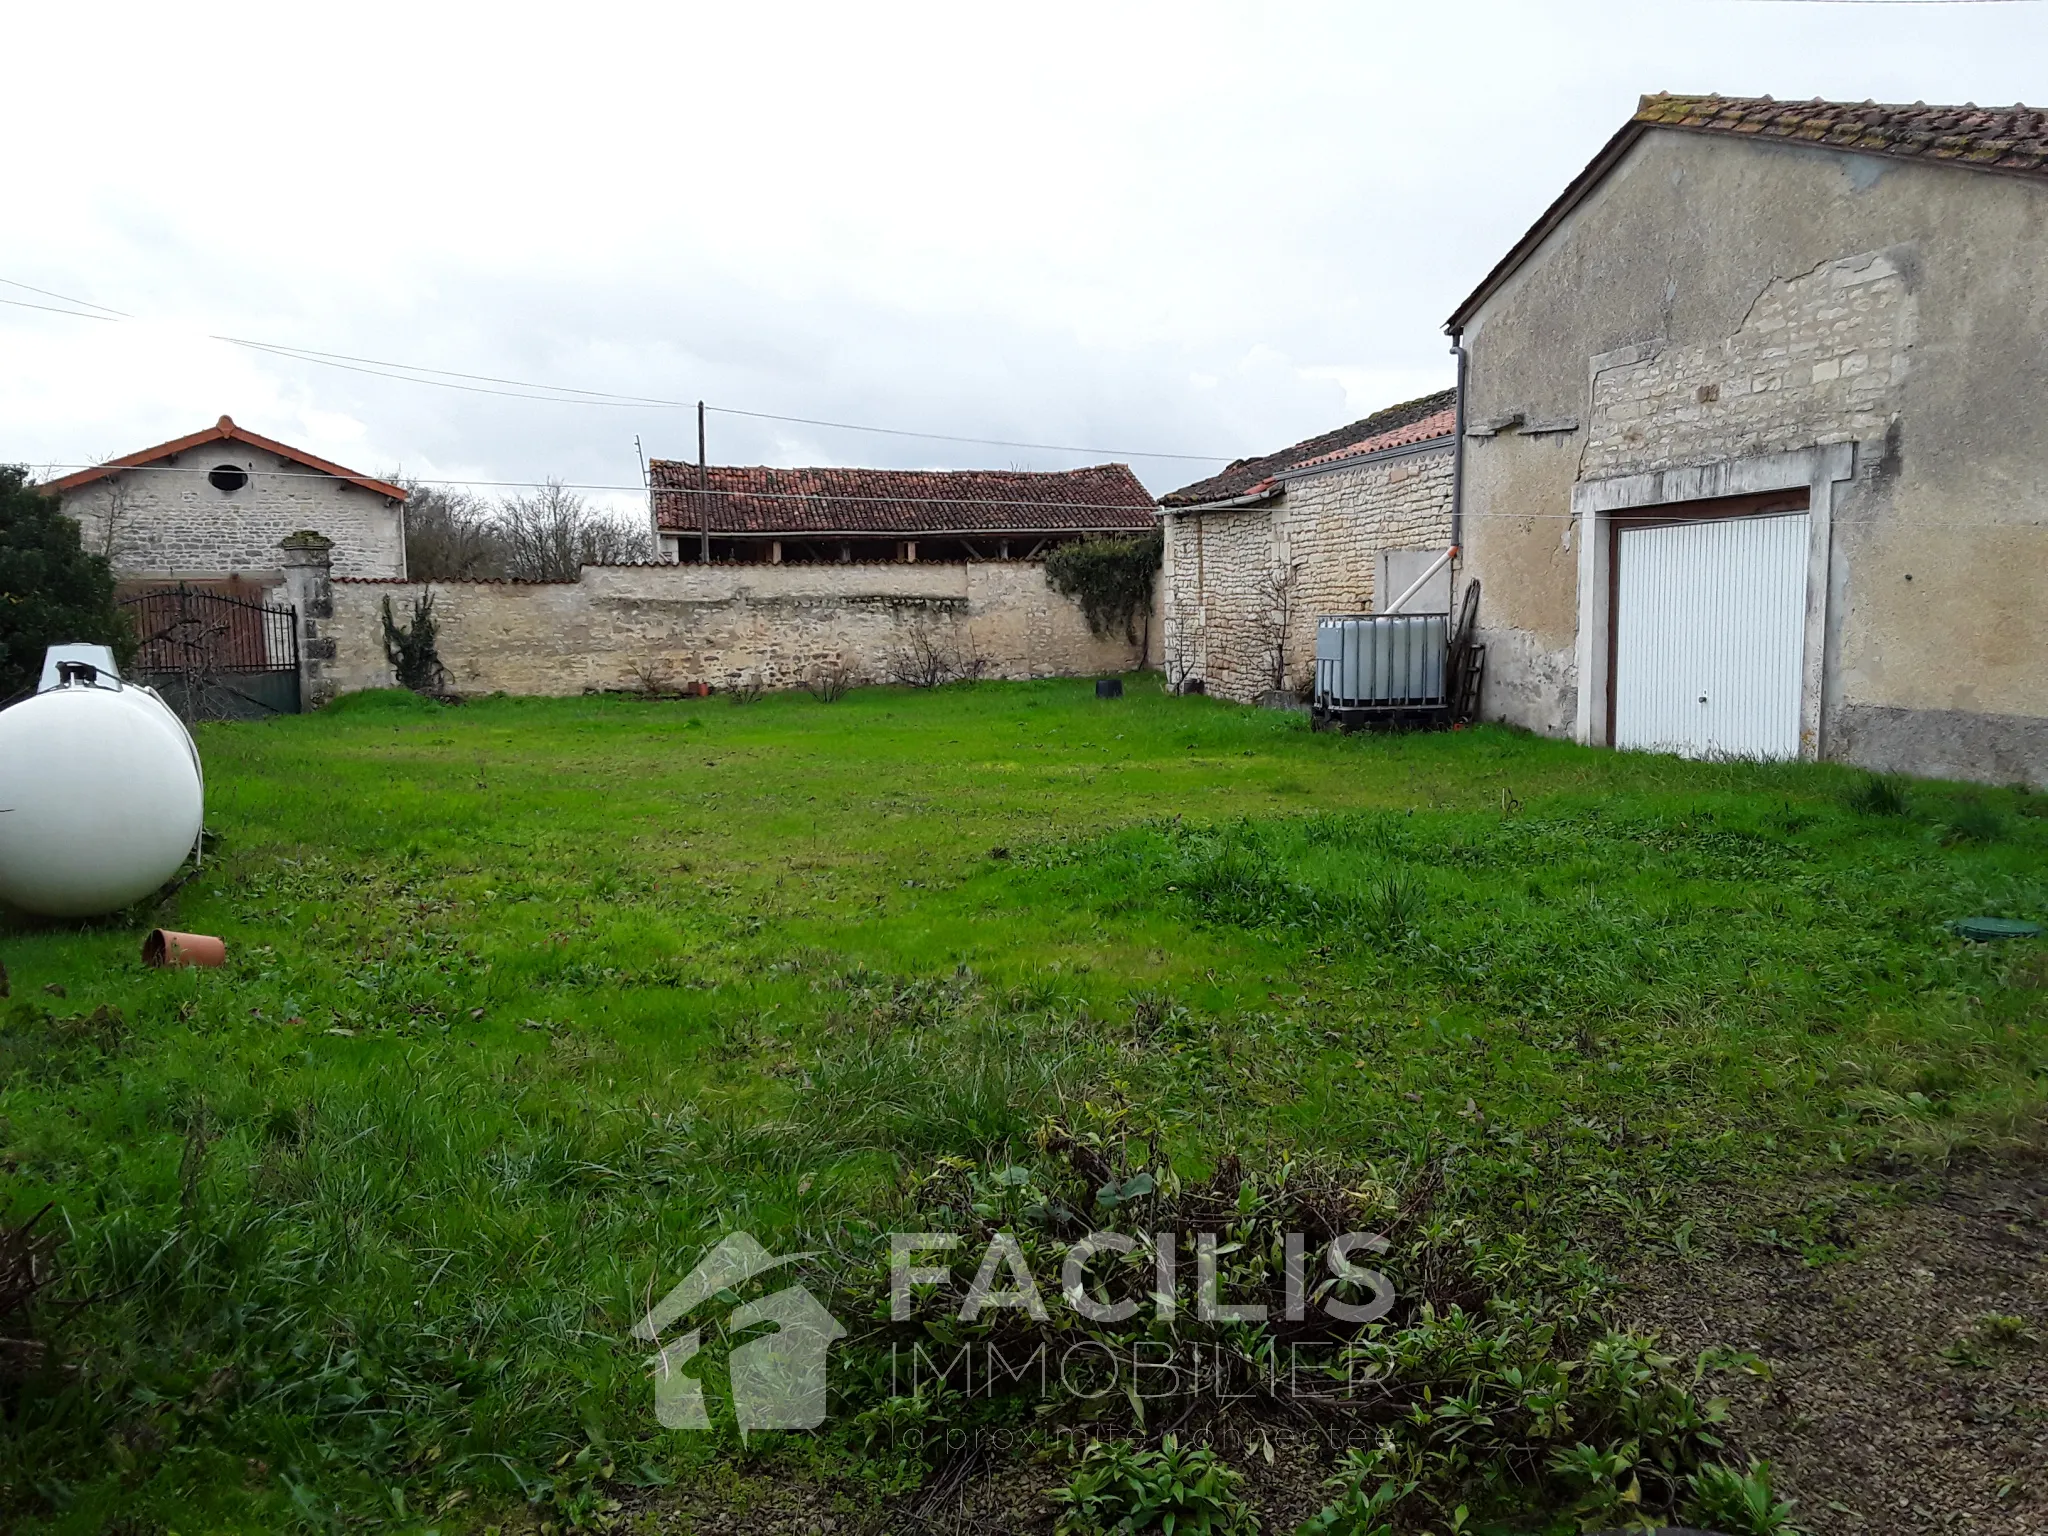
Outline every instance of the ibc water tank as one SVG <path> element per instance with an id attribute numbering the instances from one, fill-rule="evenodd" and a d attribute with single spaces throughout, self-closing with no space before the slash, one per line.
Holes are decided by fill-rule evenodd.
<path id="1" fill-rule="evenodd" d="M 182 723 L 153 692 L 115 680 L 90 666 L 65 664 L 59 684 L 0 711 L 0 902 L 46 917 L 77 917 L 113 912 L 155 891 L 178 870 L 197 840 L 203 816 L 203 779 L 196 749 Z"/>

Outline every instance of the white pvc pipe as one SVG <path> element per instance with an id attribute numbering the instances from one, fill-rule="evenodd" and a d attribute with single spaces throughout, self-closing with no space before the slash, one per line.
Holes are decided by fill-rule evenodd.
<path id="1" fill-rule="evenodd" d="M 1457 553 L 1457 546 L 1453 545 L 1447 549 L 1398 597 L 1381 612 L 1389 614 L 1398 613 Z"/>

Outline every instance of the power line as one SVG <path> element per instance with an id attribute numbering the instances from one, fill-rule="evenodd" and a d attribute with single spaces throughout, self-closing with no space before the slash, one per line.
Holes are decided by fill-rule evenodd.
<path id="1" fill-rule="evenodd" d="M 423 366 L 386 362 L 375 359 L 214 334 L 212 339 L 306 361 L 364 364 L 450 378 L 552 391 L 602 401 L 660 407 L 686 408 L 693 403 L 653 397 L 631 396 L 564 386 L 530 384 L 514 379 L 429 368 Z"/>
<path id="2" fill-rule="evenodd" d="M 118 323 L 118 316 L 95 314 L 69 309 L 61 309 L 54 306 L 12 299 L 0 298 L 0 304 L 65 315 L 80 318 Z"/>
<path id="3" fill-rule="evenodd" d="M 279 358 L 402 382 L 499 397 L 550 403 L 633 409 L 694 409 L 698 402 L 617 393 L 442 369 L 209 332 L 209 339 Z M 905 438 L 1093 456 L 1213 463 L 1230 462 L 1227 455 L 1140 450 L 987 438 L 844 422 L 705 404 L 705 410 L 729 416 Z M 0 277 L 0 282 L 107 312 L 99 315 L 0 298 L 2 303 L 94 320 L 135 318 L 123 312 Z"/>
<path id="4" fill-rule="evenodd" d="M 896 436 L 990 446 L 999 446 L 1117 457 L 1182 460 L 1209 463 L 1231 462 L 1223 455 L 1202 455 L 1113 448 L 1085 447 L 982 438 L 861 425 L 707 405 L 707 410 L 719 414 Z"/>
<path id="5" fill-rule="evenodd" d="M 0 278 L 0 284 L 21 289 L 91 310 L 100 310 L 111 316 L 119 318 L 134 318 L 126 313 L 96 303 L 9 279 Z"/>
<path id="6" fill-rule="evenodd" d="M 404 364 L 371 365 L 304 353 L 284 346 L 222 336 L 208 336 L 213 340 L 283 358 L 355 373 L 464 392 L 547 403 L 611 406 L 627 405 L 637 408 L 671 408 L 668 402 L 650 401 L 629 401 L 623 398 L 576 399 L 562 394 L 528 393 L 523 390 L 546 390 L 553 386 L 521 384 L 518 389 L 491 388 L 389 370 L 407 368 Z"/>
<path id="7" fill-rule="evenodd" d="M 696 402 L 627 395 L 492 376 L 463 373 L 218 335 L 211 339 L 292 359 L 411 382 L 553 403 L 584 404 L 645 409 L 693 409 Z M 1229 461 L 1223 456 L 995 439 L 859 424 L 705 404 L 708 412 L 729 416 L 909 438 L 1082 454 L 1215 463 Z M 442 379 L 479 381 L 475 384 L 442 383 Z M 512 389 L 480 388 L 481 384 L 504 385 Z M 513 391 L 547 391 L 543 393 L 517 393 Z"/>

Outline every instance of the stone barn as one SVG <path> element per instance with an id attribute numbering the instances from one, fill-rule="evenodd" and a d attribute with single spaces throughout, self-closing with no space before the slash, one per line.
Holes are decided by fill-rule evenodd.
<path id="1" fill-rule="evenodd" d="M 1447 391 L 1404 403 L 1263 457 L 1238 461 L 1218 475 L 1168 494 L 1159 503 L 1164 529 L 1164 658 L 1170 683 L 1247 703 L 1274 692 L 1296 693 L 1312 681 L 1318 616 L 1369 612 L 1400 595 L 1444 554 L 1450 542 L 1455 433 L 1455 391 Z M 1449 611 L 1450 577 L 1445 569 L 1409 600 L 1408 611 Z"/>
<path id="2" fill-rule="evenodd" d="M 80 525 L 86 547 L 109 558 L 117 576 L 127 587 L 181 582 L 231 591 L 262 592 L 283 583 L 280 541 L 299 530 L 312 530 L 332 541 L 334 572 L 355 578 L 405 577 L 404 489 L 247 430 L 223 415 L 213 427 L 63 477 L 43 486 Z"/>
<path id="3" fill-rule="evenodd" d="M 1652 95 L 1451 317 L 1446 330 L 1465 351 L 1461 575 L 1481 580 L 1480 637 L 1489 647 L 1484 714 L 1582 742 L 1704 755 L 1828 758 L 1912 773 L 2048 785 L 2048 263 L 2048 114 L 2022 107 L 1990 109 Z"/>
<path id="4" fill-rule="evenodd" d="M 1113 463 L 1060 472 L 913 470 L 696 465 L 656 458 L 649 466 L 652 515 L 666 563 L 821 564 L 968 562 L 1033 559 L 1062 543 L 1088 537 L 1150 533 L 1155 527 L 1152 499 L 1127 466 Z"/>

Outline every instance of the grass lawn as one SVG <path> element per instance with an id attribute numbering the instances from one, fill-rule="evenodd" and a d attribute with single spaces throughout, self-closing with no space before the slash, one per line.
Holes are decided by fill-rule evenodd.
<path id="1" fill-rule="evenodd" d="M 1574 1531 L 1648 1510 L 1702 1516 L 1758 1500 L 1743 1425 L 1720 1421 L 1718 1381 L 1770 1369 L 1737 1349 L 1676 1361 L 1614 1326 L 1624 1272 L 1712 1288 L 1711 1256 L 1762 1242 L 1809 1270 L 1855 1260 L 1857 1208 L 1907 1199 L 1915 1178 L 2037 1145 L 2048 1080 L 2048 975 L 2039 941 L 1973 946 L 1945 928 L 1966 916 L 2048 917 L 2048 796 L 1915 784 L 1898 806 L 1862 776 L 1828 766 L 1693 763 L 1585 750 L 1494 729 L 1392 739 L 1311 734 L 1301 718 L 1164 695 L 1142 677 L 1116 702 L 1069 682 L 691 701 L 491 700 L 448 709 L 403 695 L 359 695 L 316 715 L 203 729 L 212 840 L 203 869 L 163 900 L 90 926 L 0 926 L 12 996 L 0 1035 L 0 1214 L 56 1235 L 55 1281 L 23 1323 L 51 1345 L 44 1369 L 0 1388 L 0 1522 L 30 1532 L 572 1527 L 762 1530 L 787 1507 L 828 1513 L 844 1531 L 964 1478 L 1033 1488 L 1009 1521 L 1053 1523 L 1039 1489 L 1082 1481 L 1057 1430 L 1131 1444 L 1075 1530 L 1159 1472 L 1141 1449 L 1168 1427 L 1219 1452 L 1218 1531 L 1243 1498 L 1281 1532 L 1327 1503 L 1319 1531 Z M 1041 1338 L 1014 1308 L 971 1328 L 886 1317 L 886 1231 L 963 1231 L 963 1276 L 996 1230 L 1014 1231 L 1048 1293 L 1066 1240 L 1091 1226 L 1217 1232 L 1238 1294 L 1278 1285 L 1280 1231 L 1384 1231 L 1396 1311 L 1329 1344 L 1373 1386 L 1340 1407 L 1064 1395 L 907 1393 L 883 1368 L 891 1344 Z M 723 1235 L 740 1229 L 787 1254 L 846 1324 L 824 1428 L 737 1436 L 715 1390 L 712 1432 L 661 1429 L 636 1320 Z M 153 924 L 224 936 L 226 970 L 146 972 L 138 942 Z M 1286 1331 L 1183 1313 L 1150 1330 L 1256 1362 Z M 945 1424 L 1004 1430 L 1011 1461 L 902 1430 Z M 2046 1316 L 1985 1327 L 1982 1355 L 2024 1351 Z"/>

